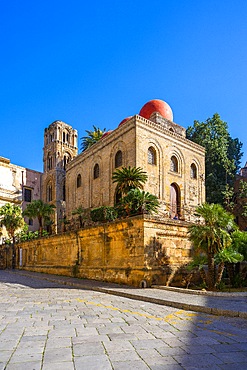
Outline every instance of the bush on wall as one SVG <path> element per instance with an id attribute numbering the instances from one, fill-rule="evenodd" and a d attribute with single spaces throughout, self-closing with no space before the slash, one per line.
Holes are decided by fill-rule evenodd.
<path id="1" fill-rule="evenodd" d="M 91 210 L 91 218 L 94 222 L 98 222 L 111 221 L 115 220 L 118 216 L 117 210 L 113 207 L 107 206 L 102 206 Z"/>

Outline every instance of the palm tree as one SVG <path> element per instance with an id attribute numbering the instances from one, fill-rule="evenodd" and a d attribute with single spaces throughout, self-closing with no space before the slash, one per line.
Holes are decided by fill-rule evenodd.
<path id="1" fill-rule="evenodd" d="M 93 130 L 86 130 L 87 136 L 82 137 L 81 140 L 81 150 L 84 151 L 100 140 L 103 135 L 106 131 L 105 127 L 103 130 L 103 131 L 99 128 L 93 125 Z"/>
<path id="2" fill-rule="evenodd" d="M 41 237 L 42 235 L 43 229 L 45 222 L 49 221 L 51 216 L 54 212 L 55 205 L 51 204 L 44 203 L 42 200 L 33 200 L 32 202 L 28 204 L 26 208 L 23 212 L 23 216 L 29 217 L 31 219 L 37 218 L 39 223 L 39 231 Z"/>
<path id="3" fill-rule="evenodd" d="M 217 276 L 216 285 L 218 285 L 220 283 L 223 273 L 225 266 L 225 264 L 229 264 L 233 266 L 234 263 L 234 265 L 236 264 L 243 261 L 244 257 L 242 254 L 233 249 L 232 244 L 231 246 L 224 249 L 223 249 L 215 255 L 215 261 L 218 265 L 218 272 Z"/>
<path id="4" fill-rule="evenodd" d="M 230 246 L 232 242 L 230 231 L 237 227 L 234 222 L 234 216 L 229 213 L 219 204 L 208 204 L 206 203 L 196 208 L 196 215 L 202 218 L 202 222 L 189 226 L 189 238 L 192 242 L 195 249 L 196 255 L 206 255 L 208 267 L 207 280 L 209 290 L 214 290 L 218 281 L 215 271 L 215 259 L 216 255 L 226 248 Z"/>
<path id="5" fill-rule="evenodd" d="M 140 214 L 145 213 L 150 214 L 154 212 L 156 213 L 158 212 L 159 204 L 158 198 L 154 195 L 150 193 L 136 188 L 137 189 L 131 189 L 125 197 L 123 198 L 121 203 L 123 207 L 128 215 L 133 214 Z"/>
<path id="6" fill-rule="evenodd" d="M 73 216 L 74 215 L 78 215 L 78 217 L 80 228 L 84 227 L 83 226 L 83 220 L 85 216 L 85 209 L 81 206 L 78 207 L 78 208 L 72 211 Z"/>
<path id="7" fill-rule="evenodd" d="M 130 190 L 135 189 L 143 189 L 143 186 L 146 182 L 148 178 L 147 174 L 142 168 L 138 167 L 131 167 L 129 166 L 128 168 L 124 167 L 120 169 L 116 169 L 114 172 L 112 177 L 113 183 L 117 183 L 116 192 L 116 193 L 121 195 L 122 196 L 127 194 Z"/>
<path id="8" fill-rule="evenodd" d="M 12 268 L 15 268 L 15 235 L 17 230 L 22 228 L 25 226 L 25 222 L 22 215 L 22 211 L 20 207 L 19 206 L 8 203 L 6 204 L 0 208 L 0 226 L 6 228 L 8 234 L 12 240 L 13 244 L 12 245 Z"/>
<path id="9" fill-rule="evenodd" d="M 232 241 L 231 248 L 242 256 L 244 261 L 247 261 L 247 232 L 245 231 L 235 230 L 231 235 Z M 234 280 L 238 278 L 238 276 L 241 276 L 240 267 L 239 261 L 237 262 L 226 261 L 225 263 L 231 285 L 235 284 L 234 283 Z"/>

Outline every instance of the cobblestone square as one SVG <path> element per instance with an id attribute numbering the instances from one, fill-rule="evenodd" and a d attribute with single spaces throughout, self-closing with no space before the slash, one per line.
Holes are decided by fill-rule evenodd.
<path id="1" fill-rule="evenodd" d="M 153 369 L 186 370 L 207 368 L 224 370 L 231 369 L 245 370 L 247 366 L 247 320 L 242 318 L 216 316 L 169 307 L 89 290 L 71 287 L 8 271 L 0 271 L 0 370 L 79 370 L 84 369 L 88 370 Z"/>

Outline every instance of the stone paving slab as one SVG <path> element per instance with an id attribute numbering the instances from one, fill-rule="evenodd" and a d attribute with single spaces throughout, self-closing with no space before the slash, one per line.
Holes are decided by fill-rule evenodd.
<path id="1" fill-rule="evenodd" d="M 109 370 L 133 369 L 164 370 L 197 370 L 201 369 L 220 370 L 245 370 L 247 362 L 247 320 L 239 317 L 214 316 L 199 312 L 188 311 L 160 304 L 125 298 L 120 295 L 106 294 L 93 289 L 65 285 L 57 280 L 53 282 L 35 277 L 33 274 L 21 275 L 17 272 L 0 271 L 0 370 Z M 107 289 L 117 288 L 108 283 Z M 129 287 L 120 287 L 127 290 Z M 149 289 L 155 292 L 160 290 Z M 146 293 L 146 289 L 140 291 Z"/>
<path id="2" fill-rule="evenodd" d="M 142 289 L 110 283 L 92 280 L 72 278 L 70 277 L 47 274 L 33 272 L 22 270 L 15 270 L 14 273 L 18 277 L 18 273 L 25 276 L 33 277 L 63 284 L 77 288 L 84 289 L 88 289 L 109 294 L 120 296 L 127 298 L 164 305 L 176 308 L 216 315 L 234 317 L 247 318 L 247 293 L 219 293 L 200 291 L 193 291 L 186 289 L 173 288 L 160 286 Z M 9 271 L 13 274 L 13 269 Z"/>

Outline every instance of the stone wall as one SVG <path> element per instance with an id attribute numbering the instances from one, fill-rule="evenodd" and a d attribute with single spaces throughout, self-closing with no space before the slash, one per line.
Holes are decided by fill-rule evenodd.
<path id="1" fill-rule="evenodd" d="M 165 284 L 170 280 L 178 286 L 183 279 L 178 271 L 189 261 L 191 248 L 190 243 L 187 238 L 187 223 L 174 220 L 159 221 L 139 216 L 115 222 L 108 223 L 89 228 L 28 242 L 19 244 L 17 252 L 17 268 L 40 272 L 113 282 L 137 286 L 149 286 L 153 284 Z"/>

